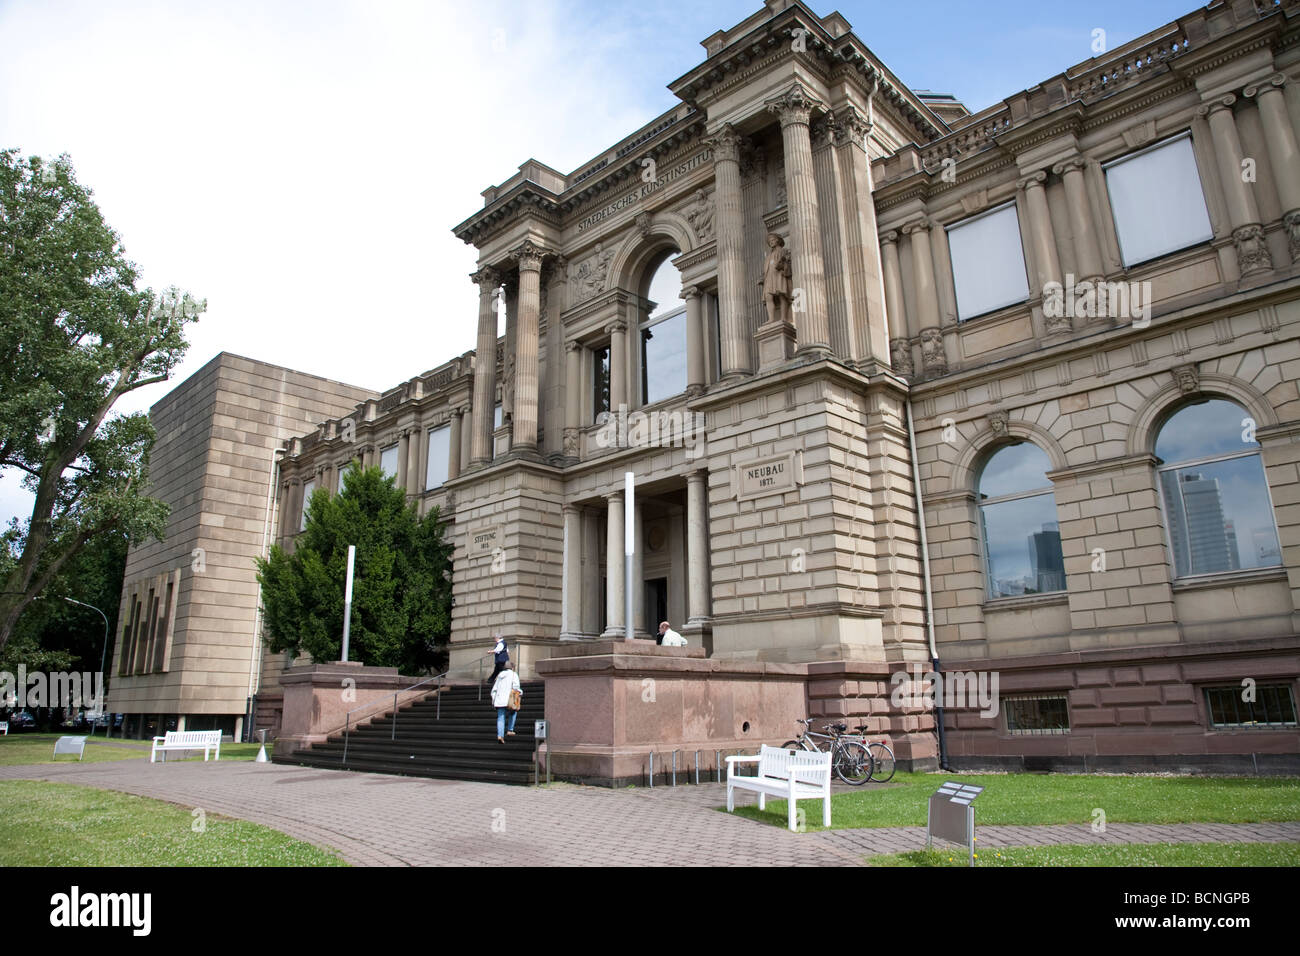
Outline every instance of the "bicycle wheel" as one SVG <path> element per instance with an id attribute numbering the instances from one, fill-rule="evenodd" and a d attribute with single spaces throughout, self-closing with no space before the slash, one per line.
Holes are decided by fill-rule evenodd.
<path id="1" fill-rule="evenodd" d="M 872 757 L 870 751 L 857 742 L 846 742 L 839 745 L 835 751 L 834 768 L 836 773 L 844 782 L 854 786 L 862 786 L 872 777 Z"/>
<path id="2" fill-rule="evenodd" d="M 872 758 L 872 779 L 882 783 L 888 782 L 895 773 L 895 762 L 893 753 L 884 742 L 871 743 L 868 749 Z"/>
<path id="3" fill-rule="evenodd" d="M 790 740 L 781 745 L 781 749 L 788 750 L 802 751 L 804 748 L 800 741 L 796 740 Z"/>

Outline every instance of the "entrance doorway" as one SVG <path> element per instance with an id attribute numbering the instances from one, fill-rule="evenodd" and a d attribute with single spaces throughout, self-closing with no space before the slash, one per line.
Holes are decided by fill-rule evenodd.
<path id="1" fill-rule="evenodd" d="M 646 632 L 658 640 L 658 626 L 660 622 L 668 619 L 668 581 L 666 577 L 645 580 L 645 601 L 644 605 L 646 618 L 643 622 Z"/>

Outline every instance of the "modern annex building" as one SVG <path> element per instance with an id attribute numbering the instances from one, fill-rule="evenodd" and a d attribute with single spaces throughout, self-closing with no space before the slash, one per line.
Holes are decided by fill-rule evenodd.
<path id="1" fill-rule="evenodd" d="M 1300 634 L 1300 4 L 1220 0 L 972 115 L 954 98 L 907 89 L 838 14 L 820 17 L 801 3 L 773 0 L 746 21 L 706 38 L 701 64 L 668 86 L 681 103 L 567 174 L 530 159 L 454 231 L 478 250 L 478 349 L 349 409 L 319 407 L 319 426 L 292 439 L 278 479 L 278 539 L 290 545 L 311 489 L 337 490 L 339 470 L 356 458 L 387 469 L 421 509 L 439 506 L 455 542 L 452 666 L 475 662 L 498 632 L 518 645 L 525 672 L 571 643 L 623 634 L 625 560 L 632 562 L 634 628 L 644 635 L 665 619 L 715 659 L 821 664 L 806 688 L 812 713 L 862 716 L 918 766 L 932 762 L 940 746 L 926 672 L 998 681 L 995 715 L 950 696 L 943 745 L 954 761 L 1103 765 L 1176 760 L 1209 766 L 1229 754 L 1265 763 L 1300 751 L 1296 703 Z M 624 472 L 635 474 L 634 547 L 625 559 Z"/>

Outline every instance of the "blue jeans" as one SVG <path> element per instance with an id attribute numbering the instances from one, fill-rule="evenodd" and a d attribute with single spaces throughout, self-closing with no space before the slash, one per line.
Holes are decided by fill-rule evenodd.
<path id="1" fill-rule="evenodd" d="M 504 707 L 497 707 L 497 736 L 500 738 L 504 736 L 507 729 L 510 731 L 514 731 L 516 720 L 519 712 Z M 507 728 L 507 721 L 507 713 L 509 716 Z"/>

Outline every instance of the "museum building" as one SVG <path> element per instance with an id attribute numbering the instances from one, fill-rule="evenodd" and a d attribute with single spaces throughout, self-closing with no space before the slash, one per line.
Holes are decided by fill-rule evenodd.
<path id="1" fill-rule="evenodd" d="M 377 396 L 331 383 L 308 427 L 286 436 L 268 421 L 245 429 L 256 438 L 265 518 L 240 525 L 238 566 L 269 537 L 291 548 L 313 491 L 335 493 L 350 462 L 381 466 L 422 512 L 437 506 L 455 545 L 451 667 L 468 669 L 503 635 L 515 647 L 525 676 L 547 672 L 539 663 L 625 634 L 625 561 L 632 562 L 632 629 L 646 638 L 666 619 L 713 662 L 763 664 L 803 680 L 809 714 L 866 720 L 911 766 L 932 766 L 942 751 L 954 766 L 1291 766 L 1300 750 L 1296 711 L 1300 642 L 1300 4 L 1219 0 L 972 115 L 954 97 L 906 88 L 837 13 L 819 17 L 802 3 L 773 0 L 746 21 L 704 39 L 701 63 L 668 86 L 680 103 L 568 174 L 529 159 L 453 231 L 478 251 L 478 348 Z M 113 694 L 150 708 L 143 681 L 166 679 L 167 650 L 131 650 L 166 577 L 147 546 L 130 555 Z M 257 726 L 275 726 L 279 676 L 290 663 L 241 629 L 243 672 L 256 671 Z M 624 473 L 635 475 L 631 557 L 625 557 Z M 961 695 L 995 674 L 995 712 Z M 241 581 L 240 598 L 255 619 L 257 587 Z M 206 599 L 177 580 L 193 617 Z"/>

